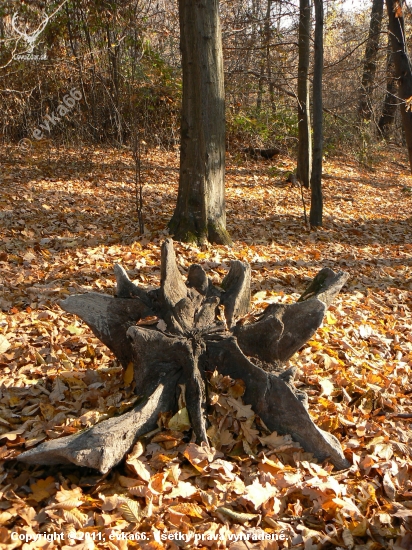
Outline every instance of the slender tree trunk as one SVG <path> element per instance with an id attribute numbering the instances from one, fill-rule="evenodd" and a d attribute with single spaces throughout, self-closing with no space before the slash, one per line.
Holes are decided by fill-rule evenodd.
<path id="1" fill-rule="evenodd" d="M 380 136 L 385 139 L 389 139 L 391 128 L 395 118 L 397 106 L 399 105 L 399 101 L 397 98 L 397 81 L 395 73 L 395 69 L 392 52 L 388 43 L 386 78 L 386 93 L 382 109 L 382 113 L 378 123 L 378 125 L 380 132 Z M 390 37 L 388 37 L 388 42 L 390 43 Z"/>
<path id="2" fill-rule="evenodd" d="M 377 60 L 383 12 L 383 0 L 373 0 L 370 22 L 369 35 L 364 58 L 364 65 L 361 88 L 361 95 L 358 113 L 360 121 L 365 120 L 369 121 L 371 119 L 372 111 L 371 97 L 373 92 L 377 65 Z"/>
<path id="3" fill-rule="evenodd" d="M 108 53 L 110 77 L 110 85 L 113 119 L 116 129 L 118 137 L 118 141 L 120 145 L 123 143 L 123 134 L 122 121 L 120 113 L 121 106 L 120 105 L 120 73 L 119 69 L 120 59 L 120 48 L 118 44 L 116 44 L 117 39 L 115 35 L 115 32 L 111 33 L 110 28 L 110 23 L 106 22 L 106 27 L 107 49 Z"/>
<path id="4" fill-rule="evenodd" d="M 97 99 L 97 81 L 98 77 L 97 72 L 97 66 L 89 28 L 87 16 L 80 3 L 80 13 L 84 32 L 88 49 L 88 54 L 92 63 L 91 64 L 92 82 L 89 97 L 90 97 L 91 113 L 92 122 L 91 127 L 92 135 L 96 141 L 101 140 L 103 137 L 99 131 L 100 123 L 98 120 Z"/>
<path id="5" fill-rule="evenodd" d="M 75 11 L 70 12 L 68 4 L 66 3 L 65 8 L 67 19 L 67 27 L 70 45 L 72 53 L 76 61 L 79 73 L 79 78 L 81 83 L 82 93 L 87 103 L 86 93 L 85 90 L 83 73 L 84 73 L 83 65 L 81 60 L 79 56 L 78 49 L 76 46 L 76 42 L 73 31 L 72 25 L 73 18 L 75 21 L 76 15 Z"/>
<path id="6" fill-rule="evenodd" d="M 322 188 L 321 182 L 322 178 L 323 133 L 323 103 L 322 99 L 323 57 L 323 22 L 324 18 L 323 9 L 323 0 L 314 0 L 315 14 L 314 64 L 313 85 L 313 155 L 311 181 L 311 195 L 310 226 L 322 226 L 323 205 Z"/>
<path id="7" fill-rule="evenodd" d="M 208 241 L 219 244 L 231 244 L 231 239 L 226 230 L 224 177 L 225 165 L 225 118 L 223 61 L 218 0 L 179 0 L 179 17 L 180 21 L 183 83 L 181 130 L 180 174 L 177 204 L 169 226 L 176 239 L 188 242 L 203 242 Z"/>
<path id="8" fill-rule="evenodd" d="M 256 107 L 258 112 L 260 112 L 262 107 L 262 102 L 264 87 L 264 76 L 265 66 L 264 61 L 262 58 L 260 65 L 260 75 L 258 85 L 258 90 Z"/>
<path id="9" fill-rule="evenodd" d="M 412 97 L 412 75 L 411 62 L 407 52 L 404 29 L 404 21 L 402 11 L 403 4 L 402 0 L 397 1 L 393 0 L 387 0 L 387 8 L 389 20 L 389 30 L 394 60 L 396 74 L 398 81 L 398 97 L 406 102 L 400 105 L 402 120 L 408 151 L 410 166 L 412 171 L 412 112 L 406 109 L 407 105 L 406 100 Z"/>
<path id="10" fill-rule="evenodd" d="M 298 128 L 299 136 L 297 166 L 297 177 L 306 188 L 309 188 L 311 175 L 312 151 L 310 114 L 309 83 L 309 77 L 308 77 L 310 57 L 311 8 L 310 0 L 300 0 L 299 41 L 298 87 Z"/>
<path id="11" fill-rule="evenodd" d="M 266 64 L 267 75 L 268 79 L 269 91 L 269 96 L 272 110 L 275 111 L 276 109 L 274 98 L 274 87 L 272 79 L 272 73 L 270 49 L 270 42 L 271 34 L 270 19 L 272 3 L 272 0 L 267 0 L 267 6 L 265 18 L 264 29 L 265 42 Z"/>

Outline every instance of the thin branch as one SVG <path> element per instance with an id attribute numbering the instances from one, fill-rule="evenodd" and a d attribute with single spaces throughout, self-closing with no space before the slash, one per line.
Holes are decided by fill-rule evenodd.
<path id="1" fill-rule="evenodd" d="M 346 54 L 341 58 L 335 62 L 332 63 L 324 66 L 324 70 L 326 70 L 339 64 L 349 57 L 358 49 L 368 41 L 371 37 L 368 36 L 368 37 L 357 45 L 351 51 Z M 373 37 L 377 36 L 379 34 L 387 34 L 387 32 L 385 31 L 380 31 L 380 32 L 373 35 L 371 36 Z"/>

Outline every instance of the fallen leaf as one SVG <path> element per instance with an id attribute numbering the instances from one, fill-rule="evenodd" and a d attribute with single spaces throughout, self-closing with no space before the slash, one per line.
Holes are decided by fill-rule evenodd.
<path id="1" fill-rule="evenodd" d="M 159 319 L 157 316 L 148 316 L 136 322 L 136 325 L 139 326 L 149 326 L 158 324 L 160 320 Z"/>
<path id="2" fill-rule="evenodd" d="M 168 425 L 169 429 L 180 431 L 185 431 L 189 429 L 191 425 L 187 409 L 188 408 L 184 407 L 177 412 L 169 421 Z"/>
<path id="3" fill-rule="evenodd" d="M 118 507 L 119 511 L 126 520 L 131 523 L 140 523 L 142 517 L 141 510 L 139 503 L 136 501 L 129 499 L 123 497 L 121 503 Z"/>
<path id="4" fill-rule="evenodd" d="M 216 510 L 218 512 L 229 517 L 234 520 L 238 522 L 243 523 L 250 521 L 256 518 L 260 517 L 259 514 L 253 514 L 238 512 L 226 507 L 217 507 Z"/>
<path id="5" fill-rule="evenodd" d="M 7 338 L 1 334 L 0 335 L 0 353 L 4 353 L 10 348 L 11 344 Z"/>
<path id="6" fill-rule="evenodd" d="M 50 476 L 45 479 L 39 479 L 34 483 L 29 486 L 33 494 L 32 498 L 38 502 L 40 502 L 45 499 L 49 498 L 57 492 L 56 485 L 56 481 L 54 477 Z"/>
<path id="7" fill-rule="evenodd" d="M 173 506 L 169 506 L 169 510 L 192 517 L 196 518 L 203 519 L 202 509 L 199 505 L 192 503 L 182 503 Z"/>
<path id="8" fill-rule="evenodd" d="M 272 497 L 276 495 L 278 491 L 276 487 L 272 486 L 268 481 L 263 486 L 258 479 L 254 479 L 253 483 L 247 486 L 243 497 L 248 500 L 253 504 L 255 509 L 258 510 L 262 504 L 266 502 Z"/>
<path id="9" fill-rule="evenodd" d="M 129 362 L 123 374 L 123 378 L 124 386 L 126 387 L 130 386 L 134 378 L 134 367 L 133 362 Z"/>
<path id="10" fill-rule="evenodd" d="M 333 393 L 334 389 L 334 385 L 327 379 L 321 379 L 319 383 L 322 389 L 321 395 L 324 396 L 328 397 L 329 396 Z"/>

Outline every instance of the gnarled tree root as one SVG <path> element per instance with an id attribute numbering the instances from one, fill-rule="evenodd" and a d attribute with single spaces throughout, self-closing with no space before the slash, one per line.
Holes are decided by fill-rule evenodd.
<path id="1" fill-rule="evenodd" d="M 175 406 L 174 391 L 172 395 L 171 385 L 160 382 L 158 386 L 150 396 L 132 410 L 118 417 L 113 417 L 79 433 L 45 442 L 38 446 L 19 455 L 16 459 L 26 463 L 47 465 L 62 464 L 74 464 L 80 466 L 93 468 L 105 473 L 118 464 L 131 449 L 138 437 L 156 428 L 159 412 L 170 410 Z"/>
<path id="2" fill-rule="evenodd" d="M 289 371 L 279 376 L 266 372 L 253 363 L 248 357 L 272 364 L 286 361 L 311 337 L 322 322 L 326 309 L 347 280 L 347 275 L 341 272 L 336 274 L 328 268 L 321 270 L 297 303 L 288 305 L 271 304 L 254 324 L 243 324 L 236 321 L 250 311 L 250 266 L 235 260 L 220 288 L 214 286 L 201 266 L 192 265 L 185 284 L 176 263 L 172 240 L 168 238 L 162 246 L 161 265 L 161 284 L 159 289 L 147 292 L 130 281 L 124 269 L 116 265 L 117 298 L 93 293 L 69 297 L 61 303 L 62 308 L 81 317 L 100 340 L 106 344 L 125 367 L 133 361 L 136 392 L 149 397 L 132 411 L 101 423 L 79 434 L 47 442 L 21 454 L 18 459 L 26 462 L 48 464 L 70 462 L 105 472 L 120 461 L 139 436 L 154 428 L 158 414 L 163 411 L 176 411 L 179 385 L 186 384 L 186 404 L 197 442 L 207 442 L 206 427 L 206 395 L 205 372 L 217 369 L 221 374 L 243 379 L 246 384 L 244 399 L 271 429 L 283 434 L 290 434 L 302 447 L 320 460 L 328 459 L 339 469 L 349 467 L 338 441 L 333 435 L 318 429 L 309 416 L 300 392 L 296 391 Z M 145 327 L 136 325 L 136 321 L 155 315 L 165 322 Z M 218 305 L 225 308 L 225 323 L 219 317 Z"/>

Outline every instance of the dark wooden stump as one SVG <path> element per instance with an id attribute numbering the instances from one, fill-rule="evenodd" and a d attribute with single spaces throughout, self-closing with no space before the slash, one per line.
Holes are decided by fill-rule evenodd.
<path id="1" fill-rule="evenodd" d="M 177 410 L 180 383 L 186 385 L 186 404 L 197 443 L 206 442 L 206 395 L 205 372 L 217 369 L 222 375 L 243 379 L 246 384 L 245 401 L 271 430 L 290 435 L 307 451 L 313 453 L 320 461 L 329 458 L 337 469 L 349 467 L 338 441 L 333 435 L 318 429 L 311 419 L 305 406 L 305 395 L 296 391 L 293 385 L 294 370 L 290 369 L 278 375 L 266 371 L 252 362 L 274 366 L 287 360 L 309 340 L 322 322 L 326 309 L 347 280 L 347 273 L 336 273 L 327 268 L 322 269 L 296 303 L 288 305 L 271 304 L 261 315 L 257 322 L 250 324 L 236 322 L 250 310 L 250 265 L 234 260 L 229 272 L 222 282 L 222 288 L 215 287 L 200 265 L 191 265 L 185 284 L 177 267 L 172 239 L 167 239 L 161 248 L 161 284 L 159 289 L 147 292 L 130 281 L 124 269 L 116 265 L 117 297 L 93 293 L 71 296 L 60 303 L 65 311 L 78 315 L 111 350 L 125 368 L 133 362 L 136 391 L 142 398 L 133 410 L 121 416 L 104 421 L 78 434 L 46 442 L 19 455 L 21 461 L 38 464 L 72 463 L 95 468 L 104 473 L 117 464 L 132 447 L 138 437 L 154 429 L 160 412 Z M 136 326 L 136 322 L 149 316 L 156 316 L 164 322 L 149 326 Z M 225 320 L 218 320 L 218 306 L 224 308 Z"/>

